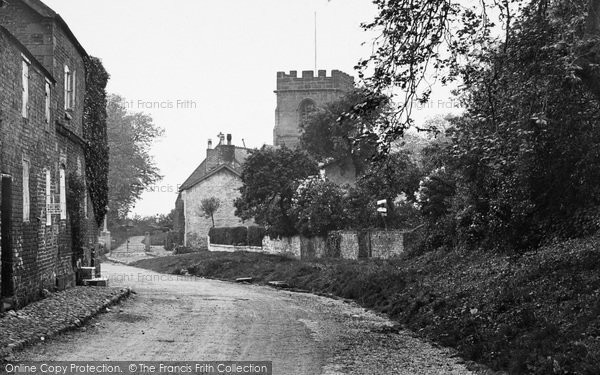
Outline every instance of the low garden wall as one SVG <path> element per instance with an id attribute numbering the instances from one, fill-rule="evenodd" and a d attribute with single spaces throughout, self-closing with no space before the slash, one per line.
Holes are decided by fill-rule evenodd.
<path id="1" fill-rule="evenodd" d="M 301 245 L 300 236 L 287 237 L 281 238 L 277 238 L 273 239 L 268 236 L 265 236 L 262 241 L 263 252 L 270 254 L 288 254 L 301 258 Z"/>
<path id="2" fill-rule="evenodd" d="M 334 258 L 351 259 L 371 258 L 388 259 L 401 255 L 405 250 L 405 243 L 415 231 L 385 230 L 364 230 L 360 231 L 342 230 L 329 232 L 326 237 L 306 237 L 298 235 L 290 237 L 274 238 L 267 236 L 262 237 L 262 246 L 240 244 L 232 245 L 237 241 L 230 241 L 230 244 L 218 244 L 212 243 L 210 234 L 207 240 L 209 251 L 216 251 L 233 252 L 237 251 L 260 252 L 271 254 L 287 254 L 302 259 Z M 241 232 L 241 228 L 232 228 Z"/>
<path id="3" fill-rule="evenodd" d="M 315 237 L 309 238 L 301 236 L 278 238 L 274 239 L 267 236 L 263 238 L 262 252 L 272 254 L 290 254 L 302 259 L 329 258 L 355 259 L 364 258 L 374 258 L 387 259 L 398 256 L 404 252 L 404 239 L 405 231 L 331 231 L 327 237 Z"/>
<path id="4" fill-rule="evenodd" d="M 370 234 L 370 253 L 372 258 L 387 259 L 398 256 L 404 252 L 404 231 L 372 231 Z"/>
<path id="5" fill-rule="evenodd" d="M 263 252 L 263 248 L 255 246 L 239 246 L 229 245 L 215 244 L 210 243 L 210 236 L 208 239 L 208 251 L 233 252 L 237 251 L 258 252 Z"/>

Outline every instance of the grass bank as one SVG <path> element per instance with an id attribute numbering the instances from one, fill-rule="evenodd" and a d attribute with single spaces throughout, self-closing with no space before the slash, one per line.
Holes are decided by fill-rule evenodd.
<path id="1" fill-rule="evenodd" d="M 480 253 L 434 252 L 415 257 L 388 261 L 368 260 L 360 261 L 338 260 L 299 261 L 282 256 L 248 253 L 200 253 L 137 261 L 136 266 L 166 273 L 179 273 L 184 269 L 197 276 L 227 280 L 250 276 L 258 282 L 284 280 L 294 287 L 352 299 L 365 306 L 387 314 L 410 329 L 443 345 L 457 348 L 464 358 L 486 364 L 496 370 L 503 370 L 513 374 L 600 374 L 600 235 L 547 247 L 518 257 Z"/>

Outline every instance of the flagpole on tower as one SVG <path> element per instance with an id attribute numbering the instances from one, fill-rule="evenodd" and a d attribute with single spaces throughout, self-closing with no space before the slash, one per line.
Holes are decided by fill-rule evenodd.
<path id="1" fill-rule="evenodd" d="M 314 60 L 315 69 L 315 73 L 317 70 L 317 13 L 315 10 L 314 15 L 314 56 L 315 62 Z"/>

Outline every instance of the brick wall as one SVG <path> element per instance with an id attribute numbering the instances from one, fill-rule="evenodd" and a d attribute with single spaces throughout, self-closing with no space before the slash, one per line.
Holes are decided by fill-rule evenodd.
<path id="1" fill-rule="evenodd" d="M 355 86 L 353 77 L 338 70 L 333 70 L 331 76 L 327 76 L 325 70 L 319 70 L 316 76 L 313 71 L 303 71 L 300 78 L 295 70 L 289 73 L 277 72 L 277 106 L 275 116 L 274 145 L 280 145 L 284 143 L 289 147 L 294 147 L 298 144 L 300 135 L 299 118 L 299 106 L 303 100 L 310 99 L 318 106 L 334 101 Z"/>
<path id="2" fill-rule="evenodd" d="M 56 143 L 52 127 L 46 124 L 44 104 L 46 76 L 32 63 L 29 69 L 29 99 L 28 118 L 23 118 L 21 113 L 22 97 L 22 50 L 15 45 L 6 34 L 0 32 L 0 97 L 2 101 L 0 105 L 0 132 L 1 136 L 0 167 L 3 173 L 12 176 L 12 215 L 11 219 L 12 251 L 12 267 L 14 291 L 20 305 L 35 299 L 42 288 L 53 288 L 55 277 L 60 271 L 57 267 L 61 256 L 57 253 L 60 223 L 54 221 L 51 226 L 46 226 L 45 213 L 45 170 L 49 169 L 53 176 L 57 177 L 56 154 Z M 23 159 L 30 163 L 29 185 L 30 193 L 30 220 L 23 220 Z M 51 190 L 55 193 L 57 187 L 53 185 Z"/>
<path id="3" fill-rule="evenodd" d="M 0 9 L 0 24 L 10 31 L 42 64 L 52 75 L 56 80 L 55 91 L 55 99 L 52 104 L 52 110 L 53 120 L 63 121 L 72 131 L 81 136 L 82 132 L 83 101 L 85 89 L 85 71 L 82 53 L 73 40 L 55 19 L 41 16 L 19 0 L 10 1 L 6 8 Z M 65 65 L 69 66 L 70 70 L 75 73 L 76 79 L 75 96 L 76 96 L 74 109 L 65 111 L 64 92 L 64 69 Z M 66 111 L 71 119 L 65 117 Z"/>
<path id="4" fill-rule="evenodd" d="M 52 57 L 53 45 L 52 31 L 54 27 L 54 23 L 52 19 L 46 18 L 33 11 L 20 0 L 10 1 L 5 8 L 0 9 L 0 24 L 9 30 L 21 43 L 25 45 L 32 54 L 52 73 L 53 55 Z"/>
<path id="5" fill-rule="evenodd" d="M 46 169 L 51 173 L 51 192 L 56 198 L 59 194 L 59 171 L 62 165 L 68 174 L 79 170 L 84 174 L 85 164 L 82 146 L 68 137 L 57 133 L 56 122 L 60 122 L 71 132 L 81 138 L 82 132 L 83 102 L 85 87 L 85 74 L 81 50 L 53 18 L 46 18 L 39 15 L 20 1 L 15 0 L 6 8 L 0 10 L 0 22 L 21 42 L 16 44 L 8 33 L 0 32 L 0 166 L 2 173 L 12 176 L 12 196 L 13 206 L 11 223 L 14 296 L 19 307 L 38 298 L 42 289 L 52 289 L 56 286 L 65 287 L 74 284 L 73 255 L 69 220 L 60 220 L 59 215 L 52 215 L 51 225 L 46 225 Z M 21 114 L 21 91 L 22 53 L 28 54 L 29 50 L 33 54 L 29 82 L 29 116 L 25 120 Z M 65 112 L 64 103 L 64 64 L 76 72 L 75 101 L 73 108 Z M 30 221 L 23 220 L 23 158 L 30 162 L 29 184 L 30 188 Z M 51 118 L 48 124 L 45 119 L 45 77 L 42 66 L 57 80 L 51 87 Z M 88 198 L 87 244 L 91 246 L 97 239 L 97 228 L 91 203 Z M 36 67 L 36 59 L 41 63 L 40 67 Z"/>

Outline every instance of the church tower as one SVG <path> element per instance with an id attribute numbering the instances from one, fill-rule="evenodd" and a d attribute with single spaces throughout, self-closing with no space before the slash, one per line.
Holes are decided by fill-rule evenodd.
<path id="1" fill-rule="evenodd" d="M 277 99 L 277 107 L 275 113 L 275 126 L 273 134 L 273 145 L 278 146 L 285 144 L 288 148 L 295 148 L 299 143 L 302 123 L 315 108 L 336 100 L 354 88 L 354 77 L 338 70 L 333 70 L 331 76 L 327 76 L 325 70 L 319 70 L 316 78 L 313 71 L 303 71 L 301 77 L 297 77 L 297 71 L 292 71 L 288 74 L 281 72 L 277 72 L 277 88 L 275 92 Z"/>

